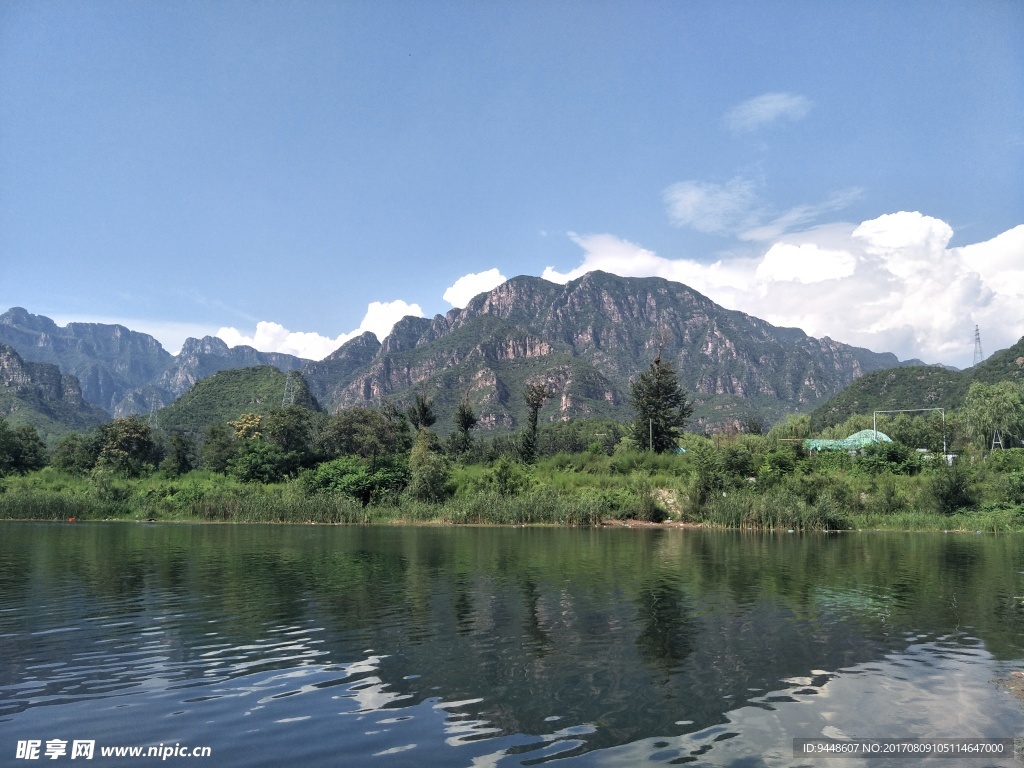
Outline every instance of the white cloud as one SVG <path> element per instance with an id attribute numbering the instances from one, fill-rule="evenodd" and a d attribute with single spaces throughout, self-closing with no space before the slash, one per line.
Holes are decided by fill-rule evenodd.
<path id="1" fill-rule="evenodd" d="M 401 300 L 389 302 L 371 302 L 359 327 L 350 333 L 340 335 L 334 338 L 326 337 L 314 332 L 293 332 L 274 322 L 262 321 L 258 322 L 253 336 L 247 336 L 233 327 L 222 327 L 215 334 L 230 346 L 248 345 L 262 352 L 278 352 L 314 360 L 321 360 L 349 340 L 368 331 L 373 332 L 379 340 L 385 338 L 398 320 L 409 315 L 423 317 L 424 313 L 418 304 L 409 304 Z"/>
<path id="2" fill-rule="evenodd" d="M 409 304 L 401 300 L 397 300 L 390 302 L 371 302 L 368 306 L 367 311 L 358 329 L 349 335 L 350 339 L 367 331 L 373 332 L 379 340 L 383 340 L 391 331 L 396 322 L 407 316 L 424 317 L 424 312 L 418 304 Z"/>
<path id="3" fill-rule="evenodd" d="M 663 197 L 671 224 L 680 227 L 688 227 L 701 232 L 735 236 L 744 241 L 764 242 L 773 240 L 795 228 L 808 226 L 824 214 L 842 210 L 862 195 L 862 189 L 852 188 L 835 192 L 822 202 L 811 204 L 802 204 L 780 212 L 763 203 L 758 194 L 759 184 L 740 175 L 723 184 L 690 180 L 675 183 L 664 190 Z"/>
<path id="4" fill-rule="evenodd" d="M 754 182 L 738 176 L 723 185 L 695 180 L 681 181 L 665 189 L 664 198 L 672 224 L 684 226 L 708 233 L 725 233 L 740 227 L 752 226 L 756 219 L 757 194 Z"/>
<path id="5" fill-rule="evenodd" d="M 803 119 L 811 108 L 811 101 L 805 97 L 797 94 L 778 92 L 771 92 L 752 98 L 733 107 L 724 115 L 723 120 L 727 128 L 734 133 L 749 133 L 781 120 L 796 121 Z"/>
<path id="6" fill-rule="evenodd" d="M 496 267 L 483 272 L 467 274 L 456 280 L 454 284 L 447 288 L 443 295 L 443 299 L 456 308 L 464 308 L 472 298 L 481 293 L 487 292 L 508 280 Z"/>
<path id="7" fill-rule="evenodd" d="M 655 276 L 686 284 L 707 295 L 722 297 L 715 300 L 723 304 L 744 294 L 752 284 L 756 260 L 740 256 L 721 260 L 709 265 L 686 259 L 667 259 L 637 245 L 608 234 L 581 236 L 571 232 L 569 237 L 585 251 L 581 266 L 562 274 L 549 265 L 541 274 L 544 279 L 563 284 L 592 271 L 599 270 L 627 277 Z"/>
<path id="8" fill-rule="evenodd" d="M 763 318 L 777 325 L 799 327 L 815 337 L 825 336 L 878 351 L 893 351 L 902 359 L 915 358 L 967 367 L 972 361 L 974 324 L 981 327 L 986 350 L 991 352 L 1014 344 L 1024 333 L 1024 258 L 1024 224 L 983 243 L 949 248 L 953 230 L 943 221 L 914 212 L 898 212 L 855 225 L 838 223 L 781 236 L 761 253 L 727 255 L 710 265 L 686 259 L 669 259 L 612 235 L 569 235 L 585 251 L 580 266 L 563 274 L 548 266 L 542 277 L 562 284 L 596 268 L 624 276 L 658 276 L 689 285 L 720 304 Z"/>
<path id="9" fill-rule="evenodd" d="M 775 216 L 769 221 L 756 225 L 745 231 L 737 233 L 740 240 L 760 242 L 771 241 L 794 228 L 808 226 L 823 214 L 838 211 L 846 207 L 862 195 L 862 189 L 852 188 L 832 194 L 826 201 L 816 204 L 807 204 L 796 206 Z"/>
<path id="10" fill-rule="evenodd" d="M 775 243 L 765 254 L 754 275 L 758 282 L 783 281 L 796 281 L 804 284 L 817 283 L 827 280 L 848 277 L 854 273 L 855 257 L 844 251 L 828 250 L 811 243 L 796 245 L 788 243 Z"/>

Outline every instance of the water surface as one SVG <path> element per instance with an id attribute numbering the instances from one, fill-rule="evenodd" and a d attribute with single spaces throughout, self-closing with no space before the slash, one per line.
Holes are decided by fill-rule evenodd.
<path id="1" fill-rule="evenodd" d="M 652 763 L 747 766 L 816 764 L 792 755 L 793 738 L 1005 738 L 1024 735 L 1022 703 L 993 682 L 1024 668 L 1024 537 L 929 534 L 768 535 L 680 530 L 449 528 L 4 523 L 0 525 L 0 764 L 14 763 L 20 740 L 94 740 L 97 745 L 209 745 L 212 758 L 162 761 L 223 766 L 519 766 L 553 761 L 574 766 L 622 766 Z M 160 764 L 159 758 L 102 761 L 98 763 Z M 884 760 L 843 760 L 838 765 L 886 765 Z M 1006 759 L 971 761 L 972 765 L 1021 765 Z M 45 764 L 78 764 L 65 755 Z"/>

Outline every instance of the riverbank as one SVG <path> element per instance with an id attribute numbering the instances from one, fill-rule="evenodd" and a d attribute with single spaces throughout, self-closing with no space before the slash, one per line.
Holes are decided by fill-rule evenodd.
<path id="1" fill-rule="evenodd" d="M 525 525 L 591 526 L 604 525 L 692 525 L 716 529 L 795 531 L 878 530 L 1024 532 L 1024 506 L 1021 502 L 1021 473 L 986 461 L 984 471 L 931 469 L 911 475 L 855 466 L 833 466 L 831 457 L 810 457 L 783 473 L 759 472 L 756 478 L 715 468 L 713 455 L 698 450 L 682 456 L 629 453 L 612 456 L 562 454 L 529 466 L 503 460 L 487 465 L 454 465 L 447 494 L 437 501 L 419 500 L 407 491 L 365 494 L 343 482 L 315 483 L 309 473 L 277 483 L 245 482 L 231 476 L 202 469 L 175 476 L 159 472 L 131 478 L 100 470 L 78 475 L 49 467 L 23 475 L 0 478 L 0 519 L 201 521 L 348 524 Z"/>
<path id="2" fill-rule="evenodd" d="M 192 497 L 140 496 L 116 500 L 42 490 L 21 490 L 0 494 L 0 519 L 19 520 L 178 522 L 323 524 L 330 525 L 416 525 L 595 526 L 637 528 L 699 528 L 773 531 L 845 531 L 1024 532 L 1024 507 L 999 507 L 962 511 L 948 516 L 922 510 L 901 510 L 886 514 L 874 512 L 853 513 L 832 508 L 826 516 L 818 509 L 797 503 L 785 509 L 779 499 L 774 499 L 772 515 L 755 514 L 729 519 L 709 512 L 686 517 L 670 516 L 655 520 L 623 515 L 592 499 L 561 493 L 533 492 L 513 497 L 482 493 L 433 504 L 404 499 L 396 504 L 364 505 L 344 496 L 301 498 L 289 494 L 244 489 L 238 493 L 215 493 Z M 756 513 L 755 499 L 749 503 Z"/>

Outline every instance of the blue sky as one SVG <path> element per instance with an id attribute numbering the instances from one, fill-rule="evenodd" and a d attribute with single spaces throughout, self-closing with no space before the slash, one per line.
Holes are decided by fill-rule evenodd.
<path id="1" fill-rule="evenodd" d="M 228 340 L 320 358 L 358 328 L 383 333 L 400 315 L 442 313 L 506 277 L 527 273 L 563 281 L 592 268 L 681 280 L 731 308 L 844 341 L 930 361 L 969 366 L 976 322 L 988 353 L 1024 334 L 1024 9 L 1018 0 L 793 2 L 134 2 L 0 2 L 0 310 L 17 305 L 59 320 L 113 320 L 154 334 L 174 353 L 185 336 L 219 333 Z"/>

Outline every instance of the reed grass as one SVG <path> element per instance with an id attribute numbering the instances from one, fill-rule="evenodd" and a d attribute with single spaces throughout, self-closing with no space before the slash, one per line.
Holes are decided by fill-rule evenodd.
<path id="1" fill-rule="evenodd" d="M 719 484 L 711 492 L 697 493 L 697 473 L 684 468 L 686 457 L 652 457 L 628 454 L 610 471 L 615 458 L 601 455 L 557 456 L 522 470 L 530 479 L 509 496 L 480 481 L 490 469 L 470 466 L 456 471 L 458 493 L 441 503 L 426 503 L 399 494 L 368 506 L 341 494 L 310 494 L 297 482 L 268 485 L 248 484 L 207 472 L 195 472 L 177 479 L 156 475 L 140 479 L 71 476 L 49 468 L 23 477 L 0 478 L 0 519 L 76 519 L 178 520 L 344 524 L 473 524 L 590 526 L 611 518 L 659 521 L 667 516 L 712 527 L 769 530 L 837 530 L 858 529 L 1024 531 L 1024 507 L 1016 502 L 1017 486 L 1005 483 L 976 510 L 939 514 L 928 474 L 911 477 L 834 472 L 828 475 L 797 474 L 767 487 L 747 483 Z M 595 468 L 608 470 L 608 474 L 590 473 Z"/>

